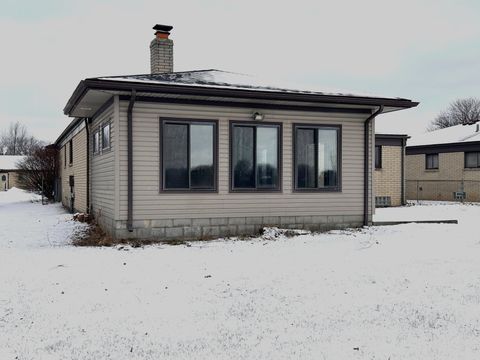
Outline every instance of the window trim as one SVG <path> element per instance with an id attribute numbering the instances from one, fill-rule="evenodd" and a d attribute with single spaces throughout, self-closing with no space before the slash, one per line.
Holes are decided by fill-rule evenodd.
<path id="1" fill-rule="evenodd" d="M 382 154 L 383 146 L 381 145 L 375 145 L 375 170 L 381 170 L 383 167 L 383 158 Z M 378 160 L 379 158 L 379 165 L 377 168 L 377 164 L 376 149 L 379 148 L 380 150 Z"/>
<path id="2" fill-rule="evenodd" d="M 229 193 L 283 193 L 283 175 L 282 177 L 283 169 L 283 124 L 279 122 L 253 121 L 231 120 L 229 122 Z M 233 181 L 234 177 L 233 160 L 233 129 L 235 125 L 249 127 L 274 127 L 278 129 L 277 153 L 278 177 L 278 186 L 274 188 L 260 188 L 256 187 L 252 188 L 235 188 Z M 256 151 L 257 147 L 256 140 L 256 130 L 254 130 L 254 154 L 255 152 L 254 160 L 255 182 L 257 181 L 256 176 Z"/>
<path id="3" fill-rule="evenodd" d="M 159 193 L 218 193 L 218 163 L 219 159 L 218 155 L 219 151 L 218 149 L 219 137 L 219 121 L 215 119 L 177 118 L 173 117 L 159 117 L 159 159 L 160 163 L 159 170 Z M 164 174 L 163 147 L 163 141 L 164 125 L 167 123 L 175 123 L 190 126 L 192 124 L 211 124 L 214 126 L 213 141 L 214 178 L 213 188 L 204 189 L 200 188 L 177 188 L 173 189 L 165 188 Z M 188 141 L 188 158 L 189 172 L 190 170 L 190 141 Z"/>
<path id="4" fill-rule="evenodd" d="M 431 153 L 429 154 L 425 154 L 425 170 L 439 170 L 439 153 Z M 437 156 L 437 167 L 428 167 L 428 157 L 435 155 Z"/>
<path id="5" fill-rule="evenodd" d="M 480 151 L 465 151 L 464 154 L 464 169 L 480 169 Z M 467 154 L 471 154 L 469 153 L 476 153 L 477 155 L 477 166 L 475 167 L 468 167 L 467 164 Z"/>
<path id="6" fill-rule="evenodd" d="M 342 192 L 342 163 L 343 165 L 342 156 L 342 124 L 331 124 L 297 123 L 293 123 L 292 126 L 292 164 L 293 168 L 292 171 L 292 192 L 301 193 L 331 192 Z M 298 188 L 297 183 L 296 142 L 296 136 L 297 130 L 302 128 L 309 129 L 333 129 L 337 130 L 337 175 L 338 179 L 337 186 L 320 188 Z M 318 151 L 315 152 L 316 161 L 318 161 Z"/>
<path id="7" fill-rule="evenodd" d="M 98 130 L 100 134 L 99 145 L 99 152 L 98 150 L 99 154 L 101 149 L 101 153 L 107 152 L 111 150 L 111 138 L 112 140 L 111 133 L 111 122 L 110 120 L 101 124 L 99 129 Z M 109 143 L 108 147 L 104 147 L 103 136 L 103 131 L 105 127 L 106 127 L 109 126 L 109 139 L 108 143 Z"/>

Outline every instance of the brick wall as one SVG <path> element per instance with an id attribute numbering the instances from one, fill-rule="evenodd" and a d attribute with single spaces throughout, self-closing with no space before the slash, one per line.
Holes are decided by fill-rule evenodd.
<path id="1" fill-rule="evenodd" d="M 406 170 L 407 190 L 406 195 L 408 200 L 416 200 L 417 198 L 423 200 L 444 200 L 453 201 L 453 192 L 464 190 L 467 194 L 467 201 L 480 201 L 480 169 L 464 169 L 464 152 L 454 152 L 450 153 L 439 153 L 439 169 L 425 169 L 425 154 L 410 155 L 406 156 Z"/>
<path id="2" fill-rule="evenodd" d="M 153 74 L 173 72 L 173 41 L 170 39 L 162 39 L 156 38 L 151 41 L 150 45 L 151 67 L 151 73 Z"/>
<path id="3" fill-rule="evenodd" d="M 402 175 L 401 170 L 402 162 L 401 158 L 402 154 L 402 147 L 398 146 L 382 146 L 382 169 L 376 169 L 374 174 L 375 180 L 375 196 L 387 196 L 391 197 L 391 206 L 398 206 L 402 205 L 402 200 L 401 196 L 402 192 Z"/>

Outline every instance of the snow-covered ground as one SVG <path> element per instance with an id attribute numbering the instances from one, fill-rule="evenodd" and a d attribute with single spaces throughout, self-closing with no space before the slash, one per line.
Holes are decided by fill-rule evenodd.
<path id="1" fill-rule="evenodd" d="M 54 233 L 63 233 L 64 239 L 56 238 L 55 244 L 65 243 L 75 227 L 57 205 L 44 206 L 26 201 L 13 204 L 0 201 L 0 359 L 351 359 L 477 359 L 480 352 L 480 241 L 477 224 L 480 217 L 480 206 L 453 204 L 430 204 L 378 211 L 377 220 L 395 220 L 397 216 L 459 218 L 460 224 L 412 224 L 364 229 L 357 231 L 337 231 L 321 235 L 307 235 L 271 240 L 260 238 L 247 241 L 222 240 L 175 246 L 164 245 L 141 248 L 77 248 L 70 246 L 46 246 Z M 15 242 L 4 241 L 6 235 Z"/>

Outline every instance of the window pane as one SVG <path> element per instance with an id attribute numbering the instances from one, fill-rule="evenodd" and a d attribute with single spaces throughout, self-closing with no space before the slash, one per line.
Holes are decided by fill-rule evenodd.
<path id="1" fill-rule="evenodd" d="M 435 154 L 432 156 L 432 160 L 433 168 L 438 169 L 439 165 L 439 155 L 437 154 Z"/>
<path id="2" fill-rule="evenodd" d="M 470 152 L 472 153 L 465 153 L 465 163 L 466 167 L 471 168 L 478 167 L 478 153 L 474 152 Z"/>
<path id="3" fill-rule="evenodd" d="M 95 132 L 94 137 L 94 153 L 98 153 L 99 151 L 99 132 L 97 132 L 99 131 Z"/>
<path id="4" fill-rule="evenodd" d="M 191 162 L 190 164 L 191 188 L 214 188 L 214 152 L 213 148 L 214 130 L 214 126 L 210 124 L 202 124 L 200 125 L 194 124 L 190 126 L 190 152 Z"/>
<path id="5" fill-rule="evenodd" d="M 318 129 L 318 187 L 329 187 L 337 185 L 337 130 L 333 129 Z"/>
<path id="6" fill-rule="evenodd" d="M 375 146 L 375 167 L 377 168 L 381 168 L 381 146 Z"/>
<path id="7" fill-rule="evenodd" d="M 110 124 L 106 124 L 102 129 L 102 149 L 106 149 L 110 147 Z"/>
<path id="8" fill-rule="evenodd" d="M 315 159 L 315 137 L 313 129 L 297 129 L 296 134 L 296 146 L 295 150 L 296 152 L 297 188 L 316 188 Z"/>
<path id="9" fill-rule="evenodd" d="M 163 138 L 163 152 L 165 188 L 176 188 L 178 189 L 189 188 L 188 163 L 188 125 L 180 124 L 165 124 Z"/>
<path id="10" fill-rule="evenodd" d="M 236 188 L 255 188 L 254 161 L 254 127 L 234 126 L 233 129 L 232 159 L 233 173 L 233 186 Z"/>
<path id="11" fill-rule="evenodd" d="M 278 127 L 257 127 L 256 155 L 257 173 L 257 186 L 260 188 L 274 188 L 278 186 Z"/>

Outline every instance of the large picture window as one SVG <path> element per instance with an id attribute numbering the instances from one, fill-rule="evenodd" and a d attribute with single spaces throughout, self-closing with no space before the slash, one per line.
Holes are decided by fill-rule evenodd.
<path id="1" fill-rule="evenodd" d="M 162 178 L 163 190 L 196 191 L 214 191 L 216 187 L 216 149 L 217 127 L 216 122 L 204 121 L 162 120 Z"/>
<path id="2" fill-rule="evenodd" d="M 239 123 L 231 122 L 231 189 L 241 191 L 275 191 L 280 189 L 280 148 L 281 128 L 279 124 L 261 124 L 245 122 L 246 123 Z"/>
<path id="3" fill-rule="evenodd" d="M 480 152 L 466 152 L 465 155 L 465 168 L 480 168 Z"/>
<path id="4" fill-rule="evenodd" d="M 294 154 L 295 190 L 315 190 L 336 191 L 340 191 L 340 152 L 341 130 L 341 126 L 326 126 L 294 125 Z"/>

